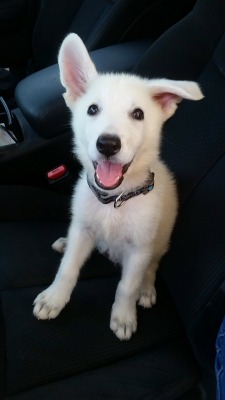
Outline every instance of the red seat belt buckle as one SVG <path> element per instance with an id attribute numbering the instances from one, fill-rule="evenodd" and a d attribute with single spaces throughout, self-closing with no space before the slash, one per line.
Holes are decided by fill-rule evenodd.
<path id="1" fill-rule="evenodd" d="M 48 180 L 52 183 L 53 181 L 57 181 L 57 180 L 62 178 L 67 175 L 68 172 L 66 166 L 63 164 L 59 166 L 48 172 L 47 175 Z"/>

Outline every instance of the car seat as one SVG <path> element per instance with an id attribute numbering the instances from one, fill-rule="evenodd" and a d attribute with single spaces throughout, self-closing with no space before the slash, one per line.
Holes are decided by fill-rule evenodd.
<path id="1" fill-rule="evenodd" d="M 70 32 L 75 32 L 81 36 L 89 50 L 92 50 L 127 40 L 143 38 L 150 36 L 154 39 L 188 12 L 193 6 L 196 0 L 171 0 L 142 0 L 138 2 L 134 0 L 100 0 L 93 2 L 93 0 L 52 0 L 37 2 L 33 0 L 9 0 L 0 3 L 0 95 L 6 97 L 12 104 L 13 93 L 17 83 L 25 76 L 57 62 L 58 49 L 64 37 Z M 3 70 L 10 67 L 10 71 Z"/>
<path id="2" fill-rule="evenodd" d="M 225 168 L 225 123 L 224 119 L 225 65 L 225 3 L 221 0 L 209 1 L 199 0 L 191 13 L 157 40 L 135 67 L 134 71 L 151 77 L 159 74 L 168 78 L 193 79 L 199 82 L 206 98 L 196 104 L 186 101 L 181 104 L 175 116 L 165 125 L 162 148 L 163 157 L 176 176 L 178 184 L 180 203 L 179 215 L 171 242 L 171 248 L 162 261 L 157 281 L 158 299 L 156 306 L 150 310 L 144 310 L 138 307 L 138 331 L 129 342 L 120 342 L 109 330 L 110 311 L 120 271 L 101 255 L 94 253 L 84 268 L 70 302 L 57 319 L 50 321 L 37 321 L 32 314 L 32 303 L 37 294 L 52 281 L 61 257 L 52 251 L 50 245 L 57 237 L 65 235 L 69 222 L 69 197 L 65 194 L 35 186 L 35 182 L 30 182 L 30 186 L 12 185 L 2 185 L 0 189 L 1 199 L 1 228 L 0 232 L 1 270 L 0 390 L 2 399 L 13 400 L 65 399 L 162 400 L 180 400 L 215 399 L 216 385 L 214 366 L 216 334 L 225 312 L 224 284 L 225 280 L 225 247 L 224 238 L 225 216 L 224 210 L 225 198 L 224 174 Z M 23 83 L 16 94 L 19 99 Z M 31 163 L 30 168 L 40 167 Z"/>
<path id="3" fill-rule="evenodd" d="M 106 0 L 96 1 L 94 4 L 92 0 L 84 0 L 74 1 L 68 0 L 65 2 L 57 1 L 43 2 L 41 10 L 33 34 L 33 49 L 32 72 L 48 66 L 57 62 L 58 49 L 65 35 L 71 32 L 77 33 L 85 43 L 89 51 L 104 47 L 124 41 L 142 39 L 148 37 L 154 39 L 177 21 L 187 14 L 192 8 L 196 0 L 183 0 L 182 3 L 178 0 L 169 1 L 167 0 L 138 0 L 116 0 L 112 1 Z"/>

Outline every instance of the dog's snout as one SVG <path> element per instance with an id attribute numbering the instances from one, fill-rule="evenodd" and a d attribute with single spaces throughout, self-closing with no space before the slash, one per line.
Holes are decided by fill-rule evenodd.
<path id="1" fill-rule="evenodd" d="M 99 152 L 107 157 L 113 156 L 114 155 L 120 151 L 121 147 L 121 141 L 119 137 L 117 135 L 113 134 L 103 134 L 99 136 L 96 143 L 96 146 Z"/>

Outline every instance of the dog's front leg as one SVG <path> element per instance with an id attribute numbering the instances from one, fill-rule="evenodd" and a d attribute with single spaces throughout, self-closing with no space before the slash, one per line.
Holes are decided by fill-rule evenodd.
<path id="1" fill-rule="evenodd" d="M 72 222 L 69 232 L 66 250 L 61 262 L 59 269 L 53 282 L 49 287 L 38 295 L 34 302 L 34 307 L 33 314 L 39 319 L 49 319 L 56 318 L 60 312 L 69 301 L 73 289 L 76 285 L 80 270 L 82 266 L 90 254 L 95 244 L 94 236 L 87 228 L 76 226 Z"/>
<path id="2" fill-rule="evenodd" d="M 136 331 L 137 327 L 136 304 L 137 298 L 144 274 L 150 262 L 150 254 L 143 251 L 130 250 L 130 255 L 127 251 L 124 262 L 123 261 L 122 277 L 117 288 L 115 299 L 112 309 L 110 324 L 110 327 L 119 339 L 124 340 L 129 340 L 132 334 Z"/>

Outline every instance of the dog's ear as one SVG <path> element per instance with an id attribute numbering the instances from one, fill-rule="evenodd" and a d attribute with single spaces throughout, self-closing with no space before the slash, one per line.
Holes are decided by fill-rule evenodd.
<path id="1" fill-rule="evenodd" d="M 163 113 L 164 111 L 165 120 L 171 117 L 175 113 L 177 106 L 183 99 L 196 100 L 200 100 L 204 97 L 197 83 L 190 81 L 179 81 L 164 79 L 155 79 L 153 80 L 149 80 L 149 85 L 150 93 L 154 101 L 155 101 L 161 106 Z"/>
<path id="2" fill-rule="evenodd" d="M 70 107 L 76 99 L 82 95 L 86 91 L 89 84 L 97 75 L 96 69 L 83 42 L 77 34 L 71 33 L 64 40 L 59 51 L 58 60 L 60 72 L 60 78 L 62 85 L 66 88 L 66 93 L 64 93 L 64 98 L 68 107 Z"/>

